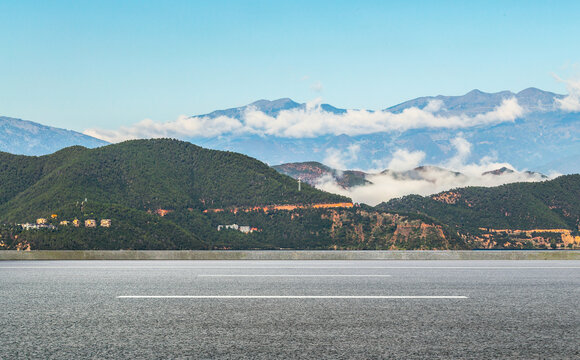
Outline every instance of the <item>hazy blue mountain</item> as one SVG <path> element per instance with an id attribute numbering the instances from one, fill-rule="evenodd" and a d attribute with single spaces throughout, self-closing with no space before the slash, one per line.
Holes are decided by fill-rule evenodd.
<path id="1" fill-rule="evenodd" d="M 568 174 L 580 172 L 580 121 L 580 113 L 570 113 L 557 110 L 555 100 L 564 96 L 534 88 L 529 88 L 516 93 L 505 91 L 490 94 L 475 89 L 462 96 L 443 96 L 421 97 L 384 109 L 397 114 L 411 107 L 422 109 L 434 100 L 439 101 L 439 108 L 433 114 L 440 116 L 449 116 L 461 114 L 472 116 L 492 111 L 501 104 L 503 100 L 515 97 L 520 105 L 526 110 L 523 116 L 511 122 L 457 129 L 426 128 L 385 132 L 354 136 L 344 134 L 319 136 L 312 138 L 290 138 L 252 134 L 228 134 L 211 138 L 193 138 L 185 139 L 201 146 L 218 150 L 227 150 L 243 153 L 272 165 L 310 161 L 316 161 L 337 167 L 326 160 L 329 151 L 347 152 L 349 147 L 354 144 L 360 146 L 360 152 L 354 157 L 345 162 L 344 167 L 350 169 L 365 169 L 384 170 L 395 150 L 423 151 L 426 155 L 422 165 L 443 165 L 456 153 L 450 141 L 459 136 L 472 143 L 471 154 L 464 160 L 468 162 L 478 162 L 485 157 L 490 157 L 499 162 L 507 162 L 518 169 L 536 171 L 548 174 L 552 171 Z M 47 154 L 71 145 L 81 145 L 89 148 L 104 145 L 106 142 L 72 131 L 50 127 L 17 119 L 0 117 L 0 150 L 17 154 L 38 155 Z M 275 118 L 281 111 L 306 109 L 307 104 L 296 102 L 288 98 L 273 100 L 260 100 L 245 106 L 217 111 L 193 117 L 215 118 L 225 116 L 243 120 L 245 112 L 253 108 Z M 329 113 L 342 114 L 348 110 L 322 103 L 321 108 Z"/>
<path id="2" fill-rule="evenodd" d="M 288 98 L 283 98 L 271 101 L 263 99 L 254 102 L 245 106 L 223 110 L 217 110 L 207 114 L 201 115 L 197 115 L 197 117 L 208 117 L 213 118 L 221 116 L 226 116 L 234 118 L 241 119 L 245 111 L 250 108 L 254 108 L 270 116 L 277 116 L 282 110 L 301 109 L 306 109 L 306 104 L 297 103 Z M 344 109 L 339 109 L 327 104 L 322 104 L 321 106 L 323 110 L 334 113 L 343 113 L 347 111 Z"/>
<path id="3" fill-rule="evenodd" d="M 268 115 L 273 116 L 278 115 L 280 111 L 285 110 L 296 108 L 302 105 L 295 102 L 288 98 L 284 98 L 273 101 L 263 100 L 259 100 L 248 105 L 240 107 L 223 110 L 217 110 L 205 115 L 200 115 L 200 117 L 208 117 L 213 118 L 221 116 L 225 116 L 240 119 L 245 111 L 250 107 L 254 107 Z"/>
<path id="4" fill-rule="evenodd" d="M 455 150 L 449 142 L 460 135 L 472 144 L 472 151 L 466 162 L 478 162 L 484 157 L 490 157 L 500 162 L 507 162 L 521 170 L 525 169 L 545 173 L 553 171 L 564 173 L 580 173 L 580 161 L 573 161 L 580 158 L 580 113 L 570 113 L 557 110 L 555 100 L 564 96 L 534 88 L 529 88 L 516 93 L 506 91 L 491 93 L 473 90 L 462 96 L 446 96 L 422 97 L 385 109 L 396 114 L 412 107 L 423 108 L 435 99 L 441 101 L 441 107 L 434 114 L 441 116 L 463 114 L 471 116 L 492 111 L 501 104 L 504 99 L 515 97 L 520 105 L 526 109 L 524 115 L 512 122 L 457 129 L 426 128 L 387 132 L 356 136 L 342 135 L 329 135 L 301 139 L 253 135 L 228 135 L 212 138 L 194 138 L 190 141 L 208 148 L 241 152 L 273 165 L 294 162 L 315 161 L 324 163 L 329 148 L 345 151 L 352 144 L 360 144 L 360 154 L 345 165 L 350 169 L 377 169 L 386 164 L 396 149 L 426 152 L 424 164 L 439 165 L 455 155 Z M 287 98 L 273 101 L 261 100 L 244 107 L 218 111 L 201 116 L 214 117 L 224 115 L 241 119 L 245 110 L 251 106 L 271 116 L 277 116 L 282 110 L 304 108 L 307 104 L 299 104 Z M 324 103 L 321 108 L 336 115 L 347 111 Z"/>
<path id="5" fill-rule="evenodd" d="M 7 117 L 0 116 L 0 151 L 7 152 L 14 154 L 31 155 L 43 155 L 52 153 L 66 147 L 76 145 L 80 145 L 89 148 L 94 148 L 108 144 L 107 142 L 74 131 L 47 126 L 29 121 Z"/>
<path id="6" fill-rule="evenodd" d="M 528 88 L 517 93 L 509 91 L 504 91 L 496 93 L 486 93 L 479 90 L 475 89 L 462 96 L 444 96 L 440 95 L 432 97 L 421 97 L 384 109 L 392 112 L 398 113 L 408 108 L 413 107 L 424 108 L 431 100 L 439 100 L 444 103 L 440 111 L 434 112 L 437 114 L 445 114 L 454 115 L 463 113 L 469 115 L 474 115 L 491 111 L 496 107 L 500 105 L 503 100 L 509 99 L 515 97 L 520 105 L 534 111 L 542 111 L 554 109 L 554 102 L 556 98 L 561 98 L 564 96 L 534 88 Z"/>

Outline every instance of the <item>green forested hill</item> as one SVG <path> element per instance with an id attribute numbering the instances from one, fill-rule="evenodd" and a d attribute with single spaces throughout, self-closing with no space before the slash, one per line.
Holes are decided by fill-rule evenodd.
<path id="1" fill-rule="evenodd" d="M 468 232 L 474 232 L 479 228 L 510 229 L 564 229 L 577 230 L 580 223 L 580 175 L 565 175 L 550 181 L 531 183 L 514 183 L 492 188 L 472 187 L 457 189 L 426 197 L 413 195 L 391 200 L 376 207 L 382 210 L 391 211 L 422 213 L 428 215 L 452 227 Z"/>
<path id="2" fill-rule="evenodd" d="M 580 218 L 580 175 L 563 176 L 547 182 L 513 184 L 492 188 L 466 188 L 449 191 L 429 197 L 409 196 L 379 205 L 378 209 L 363 206 L 331 208 L 299 207 L 291 210 L 243 211 L 261 205 L 302 205 L 347 202 L 351 199 L 317 190 L 304 183 L 298 192 L 297 182 L 256 160 L 240 154 L 204 149 L 187 142 L 165 139 L 129 141 L 96 149 L 72 147 L 47 156 L 31 157 L 0 153 L 0 249 L 28 248 L 43 249 L 271 249 L 285 248 L 306 249 L 423 249 L 520 248 L 576 246 L 573 238 L 551 234 L 506 236 L 482 233 L 479 228 L 508 229 L 570 229 L 576 237 Z M 42 217 L 55 227 L 27 230 L 14 224 L 33 222 Z M 217 231 L 218 225 L 236 224 L 253 228 L 255 232 L 247 234 L 233 230 Z M 112 226 L 84 227 L 84 220 L 112 219 Z M 61 221 L 79 219 L 82 226 L 60 225 Z M 205 209 L 224 209 L 206 213 Z"/>
<path id="3" fill-rule="evenodd" d="M 209 216 L 203 213 L 204 209 L 284 204 L 329 203 L 351 201 L 344 197 L 323 192 L 304 184 L 299 193 L 296 181 L 277 172 L 265 164 L 241 154 L 204 149 L 187 142 L 167 139 L 129 141 L 96 149 L 73 147 L 46 156 L 32 157 L 0 153 L 0 225 L 0 248 L 11 248 L 24 241 L 37 249 L 188 249 L 226 247 L 231 243 L 238 247 L 264 247 L 263 243 L 241 233 L 217 232 L 216 225 L 221 223 L 220 215 Z M 94 229 L 59 225 L 61 220 L 88 220 L 112 219 L 112 226 L 108 228 L 98 226 Z M 58 229 L 22 230 L 12 224 L 32 222 L 41 217 L 46 218 Z M 170 216 L 162 217 L 154 213 L 159 209 L 171 210 Z"/>
<path id="4" fill-rule="evenodd" d="M 96 149 L 73 147 L 43 157 L 27 157 L 0 153 L 0 249 L 275 249 L 284 248 L 307 249 L 430 249 L 465 248 L 466 244 L 445 227 L 424 217 L 385 214 L 369 208 L 353 207 L 349 199 L 317 190 L 306 184 L 298 191 L 297 181 L 256 160 L 240 154 L 204 149 L 186 142 L 165 139 L 129 141 Z M 16 224 L 32 222 L 41 217 L 48 219 L 48 226 L 37 229 L 24 229 Z M 246 210 L 264 205 L 303 205 L 284 210 Z M 334 208 L 315 208 L 306 205 L 346 202 L 351 205 Z M 243 225 L 251 234 L 229 229 L 218 230 L 218 225 Z M 97 220 L 97 227 L 84 226 L 84 220 Z M 112 219 L 111 227 L 100 226 L 101 219 Z M 80 219 L 80 227 L 60 222 Z M 203 212 L 210 209 L 224 210 Z"/>
<path id="5" fill-rule="evenodd" d="M 20 222 L 42 216 L 87 199 L 88 203 L 115 204 L 139 210 L 172 209 L 190 208 L 197 209 L 276 204 L 302 204 L 346 201 L 344 197 L 319 191 L 307 185 L 299 192 L 295 180 L 279 174 L 265 164 L 241 154 L 203 149 L 190 143 L 165 139 L 129 141 L 96 149 L 77 147 L 64 149 L 54 154 L 40 157 L 17 156 L 4 153 L 0 155 L 0 222 Z"/>

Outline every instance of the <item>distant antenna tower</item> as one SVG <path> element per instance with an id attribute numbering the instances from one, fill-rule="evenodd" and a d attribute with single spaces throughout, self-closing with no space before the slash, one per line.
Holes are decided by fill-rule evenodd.
<path id="1" fill-rule="evenodd" d="M 301 191 L 301 179 L 299 176 L 298 181 L 298 191 Z"/>

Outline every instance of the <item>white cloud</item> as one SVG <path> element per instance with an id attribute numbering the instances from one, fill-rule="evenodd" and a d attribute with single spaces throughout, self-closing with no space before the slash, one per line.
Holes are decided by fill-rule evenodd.
<path id="1" fill-rule="evenodd" d="M 563 80 L 558 77 L 554 75 L 557 80 L 565 83 L 568 91 L 568 95 L 561 99 L 555 99 L 557 107 L 564 111 L 575 112 L 580 111 L 580 80 Z"/>
<path id="2" fill-rule="evenodd" d="M 413 174 L 404 172 L 405 166 L 386 173 L 379 173 L 372 175 L 367 178 L 372 184 L 345 189 L 338 185 L 332 178 L 328 177 L 320 180 L 316 187 L 329 192 L 340 194 L 350 197 L 356 202 L 365 203 L 374 206 L 381 202 L 410 194 L 429 195 L 459 187 L 472 186 L 497 186 L 508 183 L 530 181 L 539 181 L 546 180 L 538 174 L 531 174 L 524 171 L 517 171 L 511 164 L 499 162 L 490 157 L 484 157 L 477 162 L 467 163 L 466 160 L 471 153 L 471 144 L 462 137 L 458 137 L 451 141 L 456 150 L 456 155 L 439 165 L 441 167 L 425 167 Z M 397 150 L 393 157 L 393 164 L 398 164 L 409 158 L 409 164 L 421 157 L 416 153 L 411 153 L 406 150 Z M 507 172 L 500 176 L 488 174 L 483 175 L 484 172 L 495 170 L 504 167 L 514 172 Z M 551 174 L 550 177 L 554 177 L 559 174 Z"/>
<path id="3" fill-rule="evenodd" d="M 473 116 L 461 115 L 446 116 L 433 114 L 442 105 L 434 101 L 427 106 L 427 110 L 414 107 L 397 114 L 386 111 L 349 110 L 342 114 L 335 114 L 321 109 L 321 99 L 310 102 L 304 107 L 281 111 L 277 116 L 270 116 L 252 107 L 248 107 L 240 120 L 223 116 L 213 119 L 205 117 L 181 117 L 174 121 L 163 123 L 146 120 L 127 127 L 122 127 L 117 130 L 88 129 L 85 134 L 112 142 L 138 138 L 173 137 L 185 139 L 199 137 L 212 137 L 224 135 L 245 133 L 288 138 L 310 138 L 319 136 L 344 134 L 352 136 L 370 134 L 379 132 L 400 131 L 419 128 L 464 128 L 513 121 L 524 114 L 524 109 L 520 106 L 515 98 L 505 100 L 492 111 Z"/>
<path id="4" fill-rule="evenodd" d="M 148 119 L 127 127 L 122 127 L 116 130 L 88 129 L 83 133 L 109 142 L 114 143 L 126 140 L 148 138 L 175 137 L 179 138 L 196 137 L 213 137 L 218 136 L 224 133 L 231 133 L 240 129 L 244 126 L 239 120 L 224 116 L 211 119 L 207 117 L 192 118 L 184 116 L 180 116 L 177 120 L 171 122 L 161 123 Z"/>
<path id="5" fill-rule="evenodd" d="M 352 144 L 347 147 L 346 151 L 341 151 L 335 148 L 330 148 L 326 150 L 326 156 L 322 163 L 326 164 L 326 165 L 338 170 L 344 170 L 348 168 L 348 164 L 355 162 L 358 158 L 358 155 L 360 151 L 360 144 Z"/>
<path id="6" fill-rule="evenodd" d="M 435 99 L 430 101 L 429 102 L 423 109 L 425 111 L 433 113 L 438 111 L 442 109 L 444 104 L 442 100 Z"/>
<path id="7" fill-rule="evenodd" d="M 456 149 L 456 154 L 442 165 L 447 168 L 452 169 L 456 169 L 461 168 L 468 158 L 471 153 L 472 144 L 470 143 L 462 137 L 460 136 L 450 140 L 451 145 Z"/>
<path id="8" fill-rule="evenodd" d="M 388 169 L 396 171 L 403 171 L 410 170 L 420 165 L 426 155 L 423 151 L 413 151 L 411 152 L 405 149 L 397 149 L 393 154 L 393 156 L 387 166 Z"/>

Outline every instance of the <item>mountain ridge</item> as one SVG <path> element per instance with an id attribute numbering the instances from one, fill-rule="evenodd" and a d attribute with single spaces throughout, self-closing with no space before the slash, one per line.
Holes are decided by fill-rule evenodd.
<path id="1" fill-rule="evenodd" d="M 509 163 L 513 168 L 547 173 L 554 172 L 567 174 L 580 172 L 580 163 L 566 160 L 580 155 L 580 115 L 558 110 L 555 101 L 565 96 L 534 88 L 526 88 L 516 93 L 509 91 L 488 93 L 475 89 L 463 95 L 455 96 L 433 96 L 416 98 L 385 109 L 396 114 L 413 107 L 442 118 L 459 116 L 459 120 L 493 112 L 505 99 L 513 97 L 526 110 L 512 121 L 495 122 L 462 128 L 452 128 L 422 127 L 399 131 L 382 131 L 356 135 L 330 133 L 308 137 L 288 137 L 247 132 L 232 132 L 208 137 L 180 135 L 180 138 L 207 148 L 244 153 L 272 165 L 296 162 L 315 161 L 324 163 L 331 151 L 345 158 L 345 167 L 364 169 L 375 168 L 375 162 L 388 162 L 397 150 L 418 151 L 425 153 L 424 161 L 420 165 L 434 165 L 446 163 L 454 154 L 454 139 L 461 138 L 471 144 L 470 151 L 463 159 L 469 163 L 477 163 L 486 157 Z M 317 105 L 296 102 L 288 97 L 271 101 L 262 99 L 247 105 L 189 117 L 189 119 L 203 118 L 203 124 L 222 116 L 242 120 L 248 111 L 256 110 L 275 118 L 285 110 L 291 110 L 281 121 L 294 121 Z M 55 142 L 55 136 L 26 137 L 15 131 L 4 131 L 0 136 L 0 150 L 30 155 L 43 155 L 68 145 L 101 146 L 106 142 L 91 138 L 92 143 L 84 143 L 78 139 L 67 142 Z M 348 110 L 322 103 L 318 105 L 322 115 L 329 114 L 336 116 L 346 114 Z M 346 156 L 352 147 L 358 147 L 356 157 Z M 21 144 L 27 144 L 26 149 L 10 143 L 19 139 Z M 441 103 L 427 106 L 435 99 Z M 2 134 L 6 140 L 2 146 Z M 377 111 L 368 111 L 371 115 Z"/>
<path id="2" fill-rule="evenodd" d="M 14 154 L 31 155 L 39 156 L 49 154 L 66 147 L 75 145 L 79 145 L 91 148 L 107 145 L 108 142 L 77 132 L 73 131 L 40 124 L 32 121 L 15 118 L 0 116 L 0 151 L 9 152 Z"/>
<path id="3" fill-rule="evenodd" d="M 578 113 L 559 111 L 556 100 L 565 96 L 531 87 L 518 92 L 502 91 L 490 94 L 476 89 L 459 96 L 433 96 L 416 98 L 382 110 L 398 114 L 409 108 L 425 109 L 434 100 L 442 102 L 428 111 L 439 117 L 465 116 L 472 117 L 493 112 L 507 99 L 515 98 L 524 111 L 512 121 L 477 125 L 464 128 L 414 128 L 403 131 L 380 132 L 358 135 L 341 134 L 337 135 L 328 134 L 312 137 L 290 138 L 273 135 L 265 136 L 254 134 L 227 134 L 212 138 L 192 137 L 188 139 L 205 147 L 242 152 L 273 165 L 310 161 L 325 162 L 329 149 L 334 149 L 336 153 L 348 153 L 349 146 L 361 145 L 356 159 L 349 159 L 346 165 L 351 168 L 367 169 L 374 168 L 374 162 L 392 158 L 395 150 L 422 151 L 426 155 L 421 165 L 437 165 L 445 162 L 454 156 L 453 139 L 462 138 L 471 144 L 470 152 L 464 161 L 477 163 L 485 158 L 495 158 L 500 162 L 506 162 L 518 169 L 540 172 L 580 173 L 580 164 L 563 160 L 564 156 L 580 155 L 580 117 Z M 268 101 L 262 100 L 254 108 L 274 117 L 284 110 L 305 110 L 307 105 L 285 98 L 281 107 L 273 108 L 280 100 Z M 345 114 L 347 110 L 334 107 L 327 104 L 320 104 L 321 109 L 336 115 Z M 238 120 L 243 118 L 244 112 L 250 107 L 238 107 L 235 116 Z"/>
<path id="4" fill-rule="evenodd" d="M 448 100 L 454 103 L 464 103 L 473 102 L 494 100 L 493 104 L 486 107 L 486 109 L 491 110 L 496 106 L 500 105 L 502 100 L 511 97 L 515 97 L 519 101 L 528 98 L 527 102 L 534 103 L 534 99 L 546 99 L 563 98 L 564 95 L 542 90 L 534 87 L 529 87 L 516 93 L 509 90 L 504 90 L 496 92 L 485 92 L 478 89 L 474 89 L 462 95 L 445 96 L 447 95 L 426 96 L 415 98 L 389 107 L 383 108 L 383 111 L 396 111 L 400 108 L 408 108 L 420 103 L 422 109 L 431 100 Z M 271 100 L 265 99 L 260 99 L 249 104 L 237 107 L 218 110 L 205 114 L 189 116 L 192 117 L 211 117 L 234 113 L 241 114 L 246 109 L 250 107 L 254 107 L 268 115 L 273 116 L 277 115 L 280 111 L 306 107 L 308 103 L 299 103 L 288 97 Z M 349 109 L 339 108 L 327 103 L 321 103 L 320 106 L 324 109 L 334 109 L 328 111 L 338 113 L 344 113 Z M 373 112 L 374 110 L 367 109 L 367 111 Z"/>

